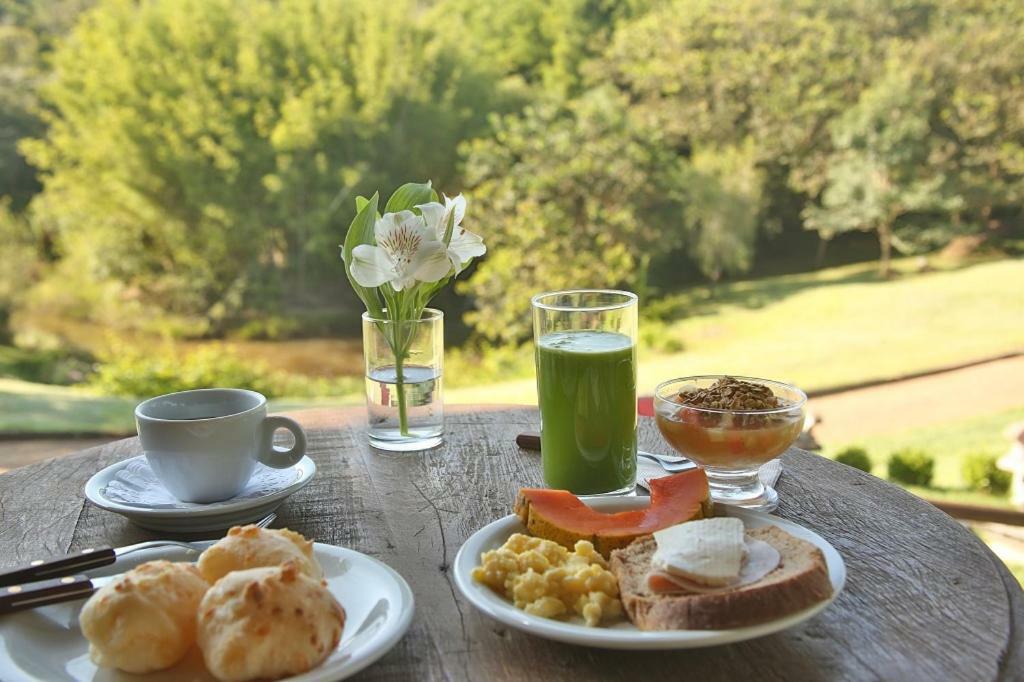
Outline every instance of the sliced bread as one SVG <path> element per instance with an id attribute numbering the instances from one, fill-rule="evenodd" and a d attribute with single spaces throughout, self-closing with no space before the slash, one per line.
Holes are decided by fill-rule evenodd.
<path id="1" fill-rule="evenodd" d="M 622 602 L 631 621 L 641 630 L 661 630 L 684 629 L 694 630 L 725 629 L 754 625 L 798 612 L 831 596 L 832 589 L 824 557 L 817 547 L 774 526 L 747 531 L 747 536 L 771 544 L 780 554 L 780 565 L 758 581 L 735 589 L 707 594 L 655 594 L 648 588 L 647 581 L 651 558 L 657 547 L 653 536 L 642 537 L 623 549 L 611 552 L 610 568 L 617 578 Z"/>

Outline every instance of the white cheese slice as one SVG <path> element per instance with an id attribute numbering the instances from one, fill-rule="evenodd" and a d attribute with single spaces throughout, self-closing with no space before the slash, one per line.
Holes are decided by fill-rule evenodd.
<path id="1" fill-rule="evenodd" d="M 670 593 L 709 594 L 725 592 L 759 581 L 777 568 L 782 560 L 777 549 L 768 543 L 747 537 L 745 541 L 746 553 L 737 581 L 729 585 L 714 587 L 700 584 L 686 578 L 653 569 L 648 576 L 650 590 L 656 593 Z M 674 588 L 666 588 L 666 580 L 669 585 L 674 585 Z M 652 577 L 666 579 L 651 581 Z"/>
<path id="2" fill-rule="evenodd" d="M 654 533 L 657 549 L 652 558 L 652 568 L 708 586 L 723 586 L 735 583 L 739 577 L 745 552 L 744 527 L 742 520 L 731 517 L 721 517 L 683 523 Z"/>

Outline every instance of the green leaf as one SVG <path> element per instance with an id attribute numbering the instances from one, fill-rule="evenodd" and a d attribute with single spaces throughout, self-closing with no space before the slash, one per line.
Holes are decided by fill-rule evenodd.
<path id="1" fill-rule="evenodd" d="M 353 251 L 356 246 L 374 243 L 374 226 L 377 214 L 378 195 L 376 192 L 371 199 L 364 202 L 362 207 L 350 225 L 342 249 L 342 254 L 346 275 L 354 290 L 363 302 L 371 316 L 378 318 L 382 317 L 383 311 L 379 294 L 376 288 L 363 287 L 353 277 L 350 270 L 350 265 Z"/>
<path id="2" fill-rule="evenodd" d="M 454 279 L 454 275 L 450 275 L 434 283 L 424 284 L 422 290 L 417 298 L 417 306 L 421 310 L 426 307 L 435 296 L 442 290 Z"/>
<path id="3" fill-rule="evenodd" d="M 411 210 L 417 205 L 427 203 L 436 199 L 436 194 L 432 189 L 430 181 L 423 183 L 407 183 L 396 189 L 387 202 L 384 213 L 391 213 L 406 210 Z"/>
<path id="4" fill-rule="evenodd" d="M 370 200 L 362 196 L 357 196 L 355 199 L 357 213 L 361 211 L 368 204 Z"/>

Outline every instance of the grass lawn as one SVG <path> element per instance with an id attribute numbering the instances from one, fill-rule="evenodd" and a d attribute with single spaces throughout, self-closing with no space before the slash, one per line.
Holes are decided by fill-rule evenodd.
<path id="1" fill-rule="evenodd" d="M 665 321 L 649 327 L 646 334 L 657 336 L 661 347 L 681 346 L 678 352 L 662 352 L 640 347 L 638 389 L 648 395 L 659 381 L 682 375 L 724 373 L 770 377 L 790 381 L 809 390 L 893 377 L 1024 348 L 1024 324 L 1020 320 L 1024 281 L 1024 259 L 1005 259 L 920 274 L 906 274 L 891 280 L 879 280 L 874 264 L 857 264 L 815 272 L 691 289 L 651 304 L 641 302 L 642 310 Z M 530 365 L 530 348 L 523 349 L 526 377 L 455 389 L 447 393 L 451 402 L 536 403 L 535 388 Z M 907 268 L 910 261 L 901 261 L 897 266 Z"/>
<path id="2" fill-rule="evenodd" d="M 697 288 L 660 304 L 670 322 L 667 333 L 686 346 L 681 354 L 641 357 L 641 389 L 648 390 L 661 379 L 693 373 L 735 373 L 789 380 L 809 390 L 896 376 L 1024 348 L 1024 324 L 1021 319 L 1024 285 L 1024 258 L 981 263 L 955 269 L 900 277 L 890 281 L 879 280 L 871 264 L 860 264 L 811 273 L 726 285 L 711 298 L 709 289 Z"/>
<path id="3" fill-rule="evenodd" d="M 0 378 L 0 432 L 15 433 L 94 433 L 127 434 L 135 432 L 133 412 L 138 399 L 98 396 L 78 388 L 46 385 L 11 379 Z M 326 407 L 355 403 L 357 398 L 335 399 L 302 398 L 270 400 L 269 405 L 270 411 L 285 411 L 313 407 Z"/>
<path id="4" fill-rule="evenodd" d="M 23 433 L 75 433 L 88 432 L 122 434 L 134 431 L 133 410 L 137 401 L 125 398 L 97 396 L 76 388 L 39 384 L 13 379 L 0 378 L 0 431 Z"/>

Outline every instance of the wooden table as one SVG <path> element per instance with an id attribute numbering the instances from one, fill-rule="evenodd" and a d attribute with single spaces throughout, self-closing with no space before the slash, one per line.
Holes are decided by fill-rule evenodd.
<path id="1" fill-rule="evenodd" d="M 412 629 L 388 655 L 362 673 L 359 679 L 386 680 L 626 679 L 657 680 L 1007 680 L 1024 678 L 1024 594 L 1002 564 L 972 533 L 935 508 L 874 477 L 795 448 L 784 455 L 778 514 L 815 530 L 841 551 L 849 572 L 847 587 L 834 605 L 804 625 L 759 640 L 703 650 L 642 653 L 594 650 L 551 642 L 513 631 L 483 616 L 456 595 L 449 567 L 464 538 L 486 523 L 508 514 L 517 487 L 541 485 L 538 454 L 519 450 L 513 443 L 517 432 L 537 429 L 538 417 L 534 408 L 451 408 L 445 446 L 427 453 L 395 455 L 374 451 L 366 445 L 363 410 L 326 410 L 297 413 L 309 432 L 310 454 L 319 467 L 315 481 L 280 507 L 277 526 L 295 529 L 319 541 L 349 547 L 384 560 L 408 580 L 418 601 Z M 0 565 L 12 566 L 45 554 L 55 555 L 91 546 L 120 545 L 154 537 L 113 514 L 86 503 L 81 492 L 88 478 L 101 467 L 140 452 L 136 439 L 128 439 L 0 475 Z M 647 449 L 666 450 L 651 420 L 641 419 L 640 444 Z"/>

